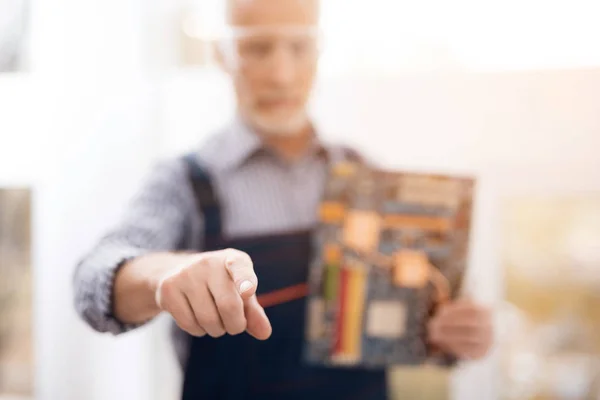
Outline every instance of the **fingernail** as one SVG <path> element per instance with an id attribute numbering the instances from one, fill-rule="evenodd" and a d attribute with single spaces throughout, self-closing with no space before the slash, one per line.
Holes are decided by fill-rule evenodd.
<path id="1" fill-rule="evenodd" d="M 240 293 L 243 293 L 247 291 L 252 288 L 253 285 L 251 281 L 246 280 L 242 282 L 239 287 Z"/>

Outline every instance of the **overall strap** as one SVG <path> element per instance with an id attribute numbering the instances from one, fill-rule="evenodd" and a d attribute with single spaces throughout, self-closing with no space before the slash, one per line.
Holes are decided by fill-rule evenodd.
<path id="1" fill-rule="evenodd" d="M 347 161 L 359 163 L 363 163 L 366 161 L 365 160 L 361 154 L 353 148 L 344 146 L 342 149 L 344 156 L 345 160 Z"/>
<path id="2" fill-rule="evenodd" d="M 329 163 L 333 165 L 343 162 L 347 162 L 358 163 L 360 164 L 365 163 L 365 159 L 360 155 L 360 153 L 353 148 L 348 146 L 336 146 L 331 149 L 329 155 L 330 153 Z"/>
<path id="3" fill-rule="evenodd" d="M 200 164 L 196 153 L 187 153 L 182 158 L 187 167 L 189 180 L 193 190 L 197 205 L 198 211 L 203 218 L 204 230 L 204 237 L 205 245 L 216 243 L 222 238 L 222 217 L 220 205 L 209 174 Z"/>

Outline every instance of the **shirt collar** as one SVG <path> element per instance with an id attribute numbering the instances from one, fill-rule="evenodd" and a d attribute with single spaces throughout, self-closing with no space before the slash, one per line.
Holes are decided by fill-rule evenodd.
<path id="1" fill-rule="evenodd" d="M 240 118 L 236 118 L 225 132 L 224 147 L 222 153 L 221 165 L 226 169 L 234 169 L 242 166 L 253 157 L 267 150 L 259 135 Z M 311 150 L 319 156 L 327 158 L 332 150 L 332 147 L 323 141 L 317 128 L 314 124 L 314 136 Z"/>
<path id="2" fill-rule="evenodd" d="M 228 168 L 235 168 L 242 165 L 261 150 L 263 146 L 260 138 L 248 125 L 238 118 L 231 125 L 225 133 L 224 144 L 224 148 L 222 152 L 222 159 L 223 167 Z"/>

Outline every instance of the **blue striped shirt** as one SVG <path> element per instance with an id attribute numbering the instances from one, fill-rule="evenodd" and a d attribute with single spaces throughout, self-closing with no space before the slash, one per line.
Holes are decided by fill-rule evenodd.
<path id="1" fill-rule="evenodd" d="M 222 205 L 224 235 L 229 238 L 254 234 L 270 234 L 308 228 L 316 222 L 318 204 L 323 192 L 327 170 L 327 159 L 341 157 L 341 147 L 328 144 L 316 136 L 307 152 L 293 163 L 282 159 L 264 146 L 258 136 L 239 120 L 235 121 L 215 134 L 196 151 L 199 161 L 210 175 Z M 122 220 L 96 244 L 77 266 L 74 278 L 76 311 L 94 330 L 119 334 L 138 327 L 121 323 L 112 314 L 112 292 L 115 273 L 125 261 L 148 253 L 175 250 L 182 247 L 195 249 L 202 243 L 203 221 L 197 210 L 196 204 L 185 166 L 179 158 L 159 162 L 128 207 Z M 185 359 L 187 350 L 186 336 L 174 326 L 174 344 L 181 362 Z"/>

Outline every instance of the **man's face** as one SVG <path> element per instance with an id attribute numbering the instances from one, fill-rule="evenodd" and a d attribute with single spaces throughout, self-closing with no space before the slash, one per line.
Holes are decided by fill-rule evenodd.
<path id="1" fill-rule="evenodd" d="M 244 118 L 264 134 L 279 135 L 293 135 L 301 132 L 308 122 L 306 107 L 316 73 L 318 53 L 317 44 L 318 0 L 230 0 L 229 22 L 232 28 L 232 35 L 223 49 L 224 65 L 232 76 L 237 98 L 238 108 Z"/>

